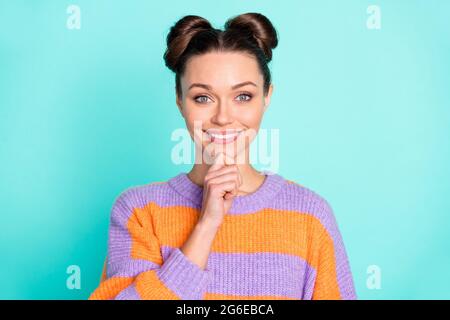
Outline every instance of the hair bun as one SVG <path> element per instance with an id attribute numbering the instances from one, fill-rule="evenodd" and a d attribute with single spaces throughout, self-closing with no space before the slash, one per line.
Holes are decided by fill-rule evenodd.
<path id="1" fill-rule="evenodd" d="M 258 45 L 264 53 L 269 62 L 272 58 L 272 51 L 278 44 L 278 39 L 276 30 L 268 18 L 260 13 L 245 13 L 232 18 L 227 21 L 225 25 L 225 30 L 235 30 L 240 33 L 244 32 L 249 38 L 253 37 L 256 41 Z"/>
<path id="2" fill-rule="evenodd" d="M 171 27 L 166 39 L 167 47 L 164 57 L 165 63 L 168 68 L 173 71 L 176 71 L 179 59 L 189 44 L 192 38 L 198 33 L 202 31 L 213 29 L 213 28 L 209 21 L 199 16 L 191 15 L 187 15 L 180 19 L 175 25 Z"/>

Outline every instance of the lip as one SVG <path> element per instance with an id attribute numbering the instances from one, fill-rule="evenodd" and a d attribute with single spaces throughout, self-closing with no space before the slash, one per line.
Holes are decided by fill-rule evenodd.
<path id="1" fill-rule="evenodd" d="M 240 134 L 244 131 L 246 130 L 242 129 L 233 129 L 231 130 L 208 130 L 204 131 L 208 136 L 210 138 L 211 142 L 222 144 L 226 144 L 234 142 Z"/>

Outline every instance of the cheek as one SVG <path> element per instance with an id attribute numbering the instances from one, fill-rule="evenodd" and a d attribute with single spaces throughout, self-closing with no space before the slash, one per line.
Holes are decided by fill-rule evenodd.
<path id="1" fill-rule="evenodd" d="M 191 109 L 187 108 L 185 112 L 185 119 L 186 127 L 193 141 L 197 141 L 206 140 L 206 134 L 202 130 L 208 121 L 209 117 L 204 111 L 200 110 Z"/>
<path id="2" fill-rule="evenodd" d="M 205 119 L 206 118 L 210 116 L 211 109 L 206 106 L 200 106 L 197 104 L 191 101 L 186 101 L 184 107 L 186 116 L 190 119 L 199 120 Z"/>
<path id="3" fill-rule="evenodd" d="M 259 106 L 251 106 L 253 107 L 244 108 L 240 109 L 237 113 L 237 117 L 238 121 L 244 124 L 248 127 L 250 128 L 254 128 L 259 127 L 259 125 L 262 119 L 263 111 L 262 113 L 262 108 Z"/>
<path id="4" fill-rule="evenodd" d="M 190 130 L 194 130 L 194 125 L 200 125 L 200 129 L 201 128 L 203 124 L 207 122 L 210 117 L 210 115 L 204 110 L 199 109 L 201 108 L 191 108 L 187 107 L 185 110 L 185 120 L 187 125 Z"/>

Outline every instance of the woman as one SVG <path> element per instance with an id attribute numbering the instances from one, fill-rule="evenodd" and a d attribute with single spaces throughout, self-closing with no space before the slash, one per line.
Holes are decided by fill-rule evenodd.
<path id="1" fill-rule="evenodd" d="M 165 182 L 157 182 L 127 189 L 116 199 L 111 212 L 106 270 L 99 286 L 89 299 L 356 299 L 354 285 L 344 245 L 331 208 L 325 199 L 307 188 L 274 173 L 257 171 L 249 164 L 249 146 L 259 128 L 264 112 L 269 104 L 273 88 L 268 63 L 278 42 L 276 30 L 265 16 L 255 13 L 246 13 L 228 20 L 223 31 L 213 28 L 206 19 L 196 16 L 185 16 L 172 27 L 167 37 L 167 49 L 164 56 L 166 65 L 176 74 L 176 103 L 197 148 L 195 165 L 189 173 L 181 173 Z"/>

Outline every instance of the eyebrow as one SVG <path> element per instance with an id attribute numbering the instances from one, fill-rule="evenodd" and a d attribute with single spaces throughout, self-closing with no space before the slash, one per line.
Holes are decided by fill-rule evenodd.
<path id="1" fill-rule="evenodd" d="M 199 83 L 193 83 L 193 84 L 189 86 L 188 90 L 189 90 L 194 87 L 198 87 L 203 88 L 209 90 L 213 89 L 212 88 L 210 85 Z M 233 89 L 233 90 L 246 85 L 252 85 L 256 87 L 258 86 L 253 82 L 249 81 L 246 81 L 232 86 L 231 89 Z"/>

